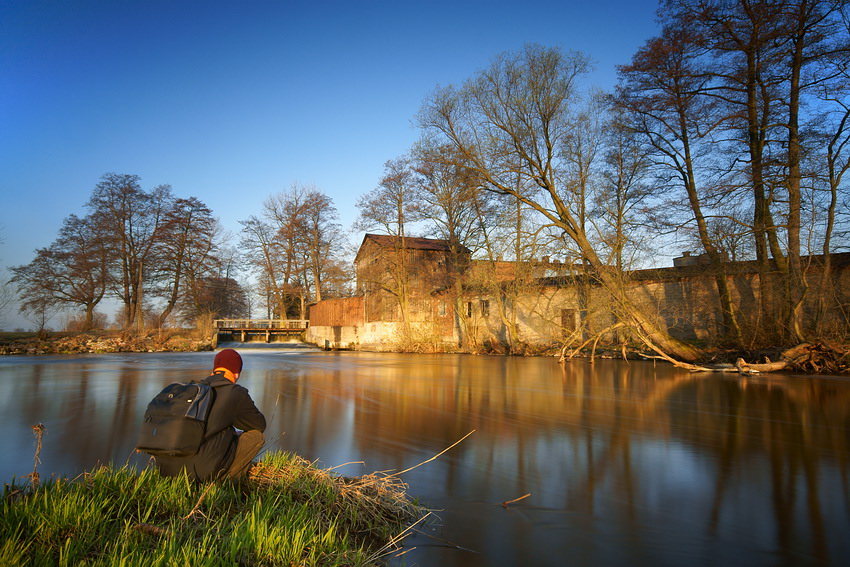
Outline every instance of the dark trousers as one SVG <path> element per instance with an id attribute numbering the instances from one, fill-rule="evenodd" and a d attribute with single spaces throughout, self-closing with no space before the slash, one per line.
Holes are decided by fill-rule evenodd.
<path id="1" fill-rule="evenodd" d="M 260 451 L 264 443 L 264 437 L 262 432 L 257 430 L 248 430 L 239 435 L 236 451 L 233 462 L 227 472 L 227 477 L 232 478 L 240 478 L 245 474 L 251 461 Z"/>

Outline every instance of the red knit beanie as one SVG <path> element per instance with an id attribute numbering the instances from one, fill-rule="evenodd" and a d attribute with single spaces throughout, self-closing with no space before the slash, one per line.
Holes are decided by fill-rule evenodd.
<path id="1" fill-rule="evenodd" d="M 218 353 L 215 357 L 213 366 L 214 370 L 218 368 L 224 368 L 235 374 L 240 373 L 243 365 L 242 359 L 238 352 L 232 349 L 224 349 Z"/>

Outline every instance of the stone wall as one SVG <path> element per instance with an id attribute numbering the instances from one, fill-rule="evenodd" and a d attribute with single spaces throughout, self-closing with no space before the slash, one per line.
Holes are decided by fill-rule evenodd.
<path id="1" fill-rule="evenodd" d="M 464 329 L 472 344 L 482 344 L 488 341 L 507 343 L 509 332 L 507 323 L 515 324 L 520 341 L 541 346 L 563 343 L 569 337 L 574 344 L 609 328 L 617 321 L 616 309 L 605 290 L 589 283 L 580 288 L 575 278 L 543 278 L 518 297 L 505 299 L 489 295 L 484 291 L 468 292 L 460 303 L 463 313 L 456 317 L 453 300 L 447 292 L 421 296 L 412 302 L 412 340 L 447 345 L 450 349 L 461 343 L 460 328 Z M 626 289 L 632 302 L 676 338 L 710 343 L 725 333 L 715 279 L 702 264 L 633 272 Z M 762 304 L 762 295 L 770 295 L 768 304 L 782 306 L 785 282 L 779 273 L 768 274 L 763 285 L 753 263 L 731 264 L 728 279 L 734 305 L 744 336 L 756 339 L 782 328 L 784 321 L 783 313 L 766 312 Z M 807 280 L 809 288 L 804 310 L 807 324 L 813 327 L 818 320 L 822 334 L 846 335 L 850 319 L 850 254 L 835 254 L 829 281 L 822 287 L 822 270 L 816 258 L 808 263 Z M 320 346 L 388 350 L 403 342 L 402 323 L 394 317 L 384 321 L 370 320 L 368 314 L 362 324 L 338 325 L 314 325 L 312 319 L 307 340 Z M 388 296 L 365 297 L 365 312 L 391 311 Z M 621 338 L 624 329 L 612 329 L 602 338 L 615 342 Z M 504 319 L 500 301 L 504 301 Z M 370 301 L 376 304 L 369 310 Z"/>

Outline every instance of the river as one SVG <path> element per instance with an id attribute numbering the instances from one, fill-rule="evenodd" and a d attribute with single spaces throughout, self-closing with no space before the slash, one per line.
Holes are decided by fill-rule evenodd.
<path id="1" fill-rule="evenodd" d="M 267 438 L 271 447 L 294 452 L 347 475 L 406 469 L 430 459 L 470 432 L 475 432 L 443 455 L 404 474 L 410 493 L 435 512 L 431 523 L 405 541 L 406 554 L 390 565 L 454 566 L 735 566 L 850 565 L 850 379 L 841 377 L 693 374 L 660 363 L 599 360 L 594 364 L 580 359 L 561 366 L 555 359 L 459 355 L 409 355 L 318 351 L 301 348 L 240 348 L 246 364 L 239 384 L 246 386 L 269 421 Z M 73 476 L 107 461 L 145 466 L 145 459 L 132 451 L 146 403 L 167 383 L 207 374 L 213 356 L 210 352 L 71 356 L 9 357 L 0 358 L 0 423 L 5 433 L 0 475 L 7 482 L 33 471 L 33 425 L 41 421 L 46 427 L 38 473 Z M 505 507 L 500 503 L 530 495 Z"/>

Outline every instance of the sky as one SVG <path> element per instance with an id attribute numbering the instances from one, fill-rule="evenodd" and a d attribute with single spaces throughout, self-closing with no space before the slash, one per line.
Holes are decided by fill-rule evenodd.
<path id="1" fill-rule="evenodd" d="M 438 86 L 462 83 L 500 54 L 532 43 L 582 51 L 596 62 L 588 83 L 608 90 L 616 83 L 616 66 L 628 63 L 636 50 L 658 31 L 655 16 L 658 0 L 524 0 L 268 1 L 0 0 L 0 267 L 30 263 L 35 249 L 50 245 L 68 214 L 81 215 L 94 187 L 105 173 L 139 174 L 144 190 L 168 183 L 176 196 L 202 199 L 238 241 L 239 221 L 261 212 L 262 200 L 297 183 L 314 185 L 333 199 L 345 229 L 357 219 L 356 198 L 377 186 L 386 161 L 403 155 L 420 135 L 412 122 L 424 99 Z M 0 328 L 24 327 L 14 309 L 6 313 Z"/>

